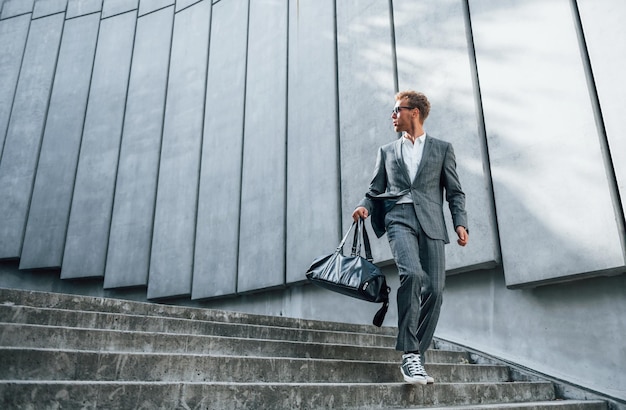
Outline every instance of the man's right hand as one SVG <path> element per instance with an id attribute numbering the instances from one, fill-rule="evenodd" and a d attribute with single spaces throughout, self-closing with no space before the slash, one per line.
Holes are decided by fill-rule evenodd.
<path id="1" fill-rule="evenodd" d="M 358 206 L 354 211 L 352 215 L 354 221 L 358 223 L 359 218 L 364 219 L 365 219 L 369 216 L 368 212 L 366 208 L 362 206 Z"/>

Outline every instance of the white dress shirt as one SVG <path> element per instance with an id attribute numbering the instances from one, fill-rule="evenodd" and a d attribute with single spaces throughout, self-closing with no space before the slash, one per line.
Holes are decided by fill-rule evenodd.
<path id="1" fill-rule="evenodd" d="M 417 137 L 414 143 L 409 139 L 404 136 L 402 138 L 402 157 L 412 183 L 416 175 L 422 158 L 424 145 L 426 138 L 426 133 L 425 133 L 418 137 Z M 410 192 L 403 197 L 396 203 L 412 203 L 412 198 Z"/>

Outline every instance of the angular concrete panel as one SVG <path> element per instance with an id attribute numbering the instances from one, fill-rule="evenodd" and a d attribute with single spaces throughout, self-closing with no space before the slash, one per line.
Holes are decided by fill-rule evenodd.
<path id="1" fill-rule="evenodd" d="M 2 5 L 2 12 L 0 16 L 1 19 L 9 18 L 24 14 L 31 13 L 33 10 L 35 0 L 6 0 Z"/>
<path id="2" fill-rule="evenodd" d="M 397 138 L 391 123 L 390 114 L 395 102 L 395 70 L 392 46 L 392 34 L 389 2 L 371 0 L 365 1 L 352 0 L 337 2 L 337 19 L 339 102 L 342 214 L 343 230 L 347 230 L 352 222 L 351 214 L 368 189 L 375 163 L 378 147 Z M 386 236 L 377 240 L 374 235 L 370 234 L 375 261 L 384 262 L 392 259 Z"/>
<path id="3" fill-rule="evenodd" d="M 62 13 L 32 21 L 16 91 L 0 165 L 0 240 L 0 258 L 16 258 L 20 256 L 35 174 L 43 131 L 45 124 L 49 101 L 63 27 L 64 19 Z"/>
<path id="4" fill-rule="evenodd" d="M 148 298 L 161 298 L 171 296 L 188 295 L 191 291 L 198 180 L 202 139 L 209 32 L 211 17 L 211 5 L 206 1 L 176 14 L 175 19 L 165 114 L 151 255 L 148 291 Z"/>
<path id="5" fill-rule="evenodd" d="M 199 2 L 203 0 L 177 0 L 176 1 L 176 12 L 178 12 L 194 4 Z M 204 0 L 210 3 L 211 3 L 211 0 Z"/>
<path id="6" fill-rule="evenodd" d="M 65 12 L 67 6 L 68 0 L 37 0 L 35 4 L 33 11 L 32 18 L 34 19 L 43 17 L 58 13 Z"/>
<path id="7" fill-rule="evenodd" d="M 205 117 L 202 151 L 202 164 L 201 168 L 192 298 L 198 298 L 231 294 L 236 291 L 239 232 L 240 200 L 245 86 L 248 7 L 248 0 L 231 0 L 218 3 L 213 6 Z"/>
<path id="8" fill-rule="evenodd" d="M 444 202 L 444 213 L 451 243 L 446 248 L 446 270 L 462 270 L 493 266 L 500 261 L 496 222 L 488 160 L 482 127 L 482 118 L 479 118 L 474 80 L 470 46 L 468 42 L 466 27 L 466 9 L 464 0 L 433 0 L 422 2 L 400 0 L 394 2 L 394 16 L 399 90 L 411 89 L 423 92 L 432 104 L 430 114 L 425 123 L 425 130 L 429 135 L 453 143 L 457 163 L 457 171 L 466 196 L 466 207 L 471 235 L 467 247 L 456 246 L 456 235 L 450 214 Z"/>
<path id="9" fill-rule="evenodd" d="M 61 278 L 102 277 L 104 273 L 119 152 L 136 22 L 136 12 L 131 12 L 101 21 L 91 86 L 77 171 L 61 274 Z"/>
<path id="10" fill-rule="evenodd" d="M 238 277 L 237 291 L 242 292 L 282 285 L 285 281 L 285 237 L 286 153 L 287 77 L 287 29 L 288 7 L 286 2 L 279 0 L 255 0 L 250 3 L 250 13 L 244 135 L 242 174 Z"/>
<path id="11" fill-rule="evenodd" d="M 624 260 L 600 145 L 570 4 L 567 0 L 544 1 L 469 1 L 493 180 L 506 284 L 510 286 L 531 285 L 623 270 Z"/>
<path id="12" fill-rule="evenodd" d="M 0 161 L 2 154 L 3 148 L 12 107 L 23 57 L 31 19 L 30 14 L 0 21 L 0 50 L 3 50 L 0 54 Z"/>
<path id="13" fill-rule="evenodd" d="M 120 154 L 115 191 L 104 283 L 105 288 L 125 287 L 147 285 L 150 254 L 163 121 L 174 14 L 174 7 L 169 7 L 139 18 L 137 26 Z"/>
<path id="14" fill-rule="evenodd" d="M 20 264 L 20 268 L 57 268 L 61 266 L 79 151 L 94 58 L 100 18 L 99 13 L 66 21 L 59 56 L 37 171 Z"/>
<path id="15" fill-rule="evenodd" d="M 618 188 L 621 199 L 622 212 L 626 215 L 626 125 L 623 120 L 623 111 L 626 106 L 626 83 L 623 78 L 623 69 L 626 65 L 626 48 L 622 45 L 626 44 L 626 27 L 623 23 L 626 19 L 626 2 L 577 0 L 578 5 L 588 51 L 594 76 L 594 80 L 597 91 L 605 129 L 612 158 L 612 164 L 616 175 Z"/>
<path id="16" fill-rule="evenodd" d="M 102 18 L 107 18 L 113 16 L 131 11 L 137 9 L 139 4 L 139 0 L 104 0 L 103 5 L 102 14 Z"/>
<path id="17" fill-rule="evenodd" d="M 175 4 L 175 0 L 140 0 L 139 6 L 139 10 L 138 15 L 141 16 L 169 6 Z"/>
<path id="18" fill-rule="evenodd" d="M 69 0 L 66 13 L 66 18 L 70 19 L 76 17 L 88 14 L 99 12 L 102 10 L 103 0 Z"/>
<path id="19" fill-rule="evenodd" d="M 335 13 L 333 0 L 301 0 L 296 7 L 289 7 L 289 88 L 288 93 L 287 216 L 286 266 L 288 282 L 297 282 L 305 280 L 305 271 L 316 257 L 332 252 L 340 240 L 340 181 L 339 172 L 337 91 Z"/>

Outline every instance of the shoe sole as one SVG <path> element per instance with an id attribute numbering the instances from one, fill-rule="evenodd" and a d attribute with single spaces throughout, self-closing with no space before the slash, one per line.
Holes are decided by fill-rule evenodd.
<path id="1" fill-rule="evenodd" d="M 427 379 L 423 377 L 419 379 L 412 378 L 404 373 L 401 368 L 401 372 L 405 381 L 406 382 L 410 384 L 416 384 L 425 385 L 428 383 Z"/>
<path id="2" fill-rule="evenodd" d="M 412 379 L 408 377 L 404 376 L 404 379 L 406 383 L 413 384 L 425 385 L 427 384 L 427 380 L 423 379 L 424 380 L 418 380 Z"/>

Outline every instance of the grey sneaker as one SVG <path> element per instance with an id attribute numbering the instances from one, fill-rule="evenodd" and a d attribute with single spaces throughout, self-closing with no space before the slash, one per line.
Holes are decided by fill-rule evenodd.
<path id="1" fill-rule="evenodd" d="M 420 384 L 424 385 L 428 383 L 429 376 L 427 374 L 421 363 L 421 359 L 419 354 L 410 353 L 402 355 L 402 364 L 400 368 L 405 381 L 412 384 Z"/>

